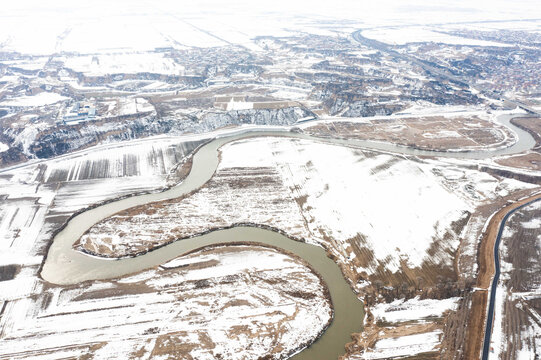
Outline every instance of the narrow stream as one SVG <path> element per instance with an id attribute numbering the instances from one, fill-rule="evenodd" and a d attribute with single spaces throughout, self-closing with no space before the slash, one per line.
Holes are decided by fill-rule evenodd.
<path id="1" fill-rule="evenodd" d="M 360 331 L 364 311 L 362 305 L 343 277 L 339 268 L 320 247 L 293 241 L 282 235 L 271 231 L 257 228 L 243 227 L 218 231 L 173 243 L 135 258 L 116 260 L 87 256 L 72 249 L 72 244 L 80 238 L 86 230 L 96 223 L 118 212 L 135 206 L 178 197 L 197 189 L 207 182 L 213 175 L 218 165 L 218 148 L 229 142 L 253 136 L 285 136 L 332 144 L 354 146 L 403 154 L 475 159 L 481 159 L 499 155 L 518 153 L 533 147 L 535 142 L 529 134 L 509 123 L 512 116 L 503 114 L 498 120 L 518 134 L 518 142 L 512 146 L 502 150 L 452 153 L 425 151 L 390 144 L 356 140 L 322 139 L 286 131 L 267 131 L 263 129 L 240 130 L 236 133 L 215 139 L 202 147 L 195 153 L 191 171 L 183 182 L 164 192 L 135 196 L 109 203 L 84 212 L 71 219 L 65 228 L 56 235 L 50 248 L 41 275 L 45 280 L 55 284 L 73 284 L 88 280 L 115 278 L 156 266 L 187 252 L 210 244 L 245 241 L 258 242 L 279 247 L 291 252 L 304 259 L 321 274 L 329 289 L 332 298 L 335 315 L 332 324 L 316 343 L 291 358 L 297 360 L 305 359 L 322 360 L 335 359 L 344 352 L 344 345 L 351 340 L 350 334 Z"/>

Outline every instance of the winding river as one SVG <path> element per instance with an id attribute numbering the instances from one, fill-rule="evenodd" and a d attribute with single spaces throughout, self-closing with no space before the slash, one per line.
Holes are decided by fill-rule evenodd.
<path id="1" fill-rule="evenodd" d="M 296 254 L 305 260 L 321 274 L 329 289 L 334 307 L 334 319 L 331 325 L 314 344 L 291 358 L 296 360 L 317 359 L 326 360 L 336 358 L 344 352 L 344 345 L 351 340 L 350 334 L 361 331 L 363 312 L 363 306 L 344 279 L 338 266 L 328 257 L 321 247 L 293 241 L 282 235 L 271 231 L 257 228 L 243 227 L 215 231 L 211 233 L 173 243 L 138 257 L 115 260 L 88 256 L 72 249 L 72 244 L 80 238 L 86 230 L 96 223 L 120 211 L 139 205 L 178 197 L 198 189 L 212 177 L 219 163 L 218 151 L 221 146 L 232 141 L 254 136 L 282 136 L 312 140 L 330 144 L 345 145 L 409 155 L 480 159 L 522 152 L 533 147 L 535 142 L 531 135 L 511 124 L 510 119 L 516 116 L 502 115 L 497 120 L 512 129 L 518 136 L 518 141 L 512 146 L 501 150 L 452 153 L 419 150 L 390 144 L 356 140 L 323 139 L 287 131 L 268 131 L 263 128 L 259 129 L 242 130 L 213 140 L 200 148 L 194 155 L 192 169 L 184 181 L 164 192 L 134 196 L 109 203 L 86 211 L 72 218 L 63 229 L 55 237 L 49 250 L 41 275 L 46 281 L 61 285 L 78 283 L 87 280 L 107 279 L 120 277 L 159 265 L 194 249 L 213 244 L 244 241 L 258 242 L 279 247 Z"/>

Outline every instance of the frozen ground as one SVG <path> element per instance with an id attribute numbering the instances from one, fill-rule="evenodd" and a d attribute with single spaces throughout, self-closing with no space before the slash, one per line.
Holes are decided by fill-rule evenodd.
<path id="1" fill-rule="evenodd" d="M 209 215 L 213 227 L 225 227 L 237 223 L 251 223 L 272 226 L 284 230 L 291 236 L 331 248 L 340 261 L 346 263 L 359 263 L 355 268 L 360 272 L 374 273 L 383 261 L 387 269 L 397 272 L 402 261 L 411 268 L 420 266 L 425 261 L 451 266 L 453 260 L 445 250 L 427 257 L 427 251 L 433 242 L 442 239 L 453 221 L 457 220 L 483 200 L 504 194 L 515 187 L 514 181 L 507 180 L 502 182 L 484 173 L 447 166 L 440 167 L 436 160 L 429 164 L 392 155 L 375 153 L 296 139 L 272 138 L 255 138 L 235 142 L 224 146 L 221 153 L 221 161 L 215 177 L 198 192 L 179 201 L 171 200 L 153 207 L 132 209 L 96 224 L 81 240 L 87 250 L 95 252 L 101 247 L 107 256 L 125 256 L 134 252 L 145 251 L 161 243 L 203 232 L 209 228 Z M 373 253 L 373 261 L 361 265 L 351 249 L 351 241 Z M 454 249 L 458 244 L 458 234 L 454 234 L 451 241 L 443 241 L 443 248 Z M 159 229 L 170 222 L 171 230 L 162 233 Z M 133 232 L 134 226 L 140 231 Z M 269 204 L 262 208 L 261 203 Z"/>
<path id="2" fill-rule="evenodd" d="M 0 275 L 4 277 L 0 283 L 0 307 L 2 311 L 0 322 L 0 358 L 48 358 L 79 357 L 91 354 L 99 358 L 114 358 L 137 354 L 159 357 L 174 354 L 203 359 L 214 359 L 220 353 L 227 358 L 256 359 L 271 352 L 284 354 L 295 350 L 302 342 L 311 342 L 329 320 L 330 310 L 321 281 L 307 267 L 293 258 L 271 249 L 257 247 L 217 249 L 192 254 L 166 266 L 116 281 L 87 283 L 84 287 L 53 287 L 39 279 L 38 272 L 51 235 L 74 211 L 108 198 L 138 191 L 153 190 L 164 186 L 172 167 L 197 145 L 198 138 L 184 144 L 173 137 L 135 141 L 121 145 L 105 145 L 53 160 L 3 171 L 0 175 Z M 217 295 L 215 302 L 208 300 Z M 233 296 L 224 296 L 229 291 Z"/>
<path id="3" fill-rule="evenodd" d="M 209 215 L 213 217 L 214 226 L 248 222 L 276 227 L 290 234 L 324 246 L 335 256 L 353 286 L 362 291 L 367 282 L 358 282 L 360 274 L 376 272 L 378 263 L 385 262 L 390 269 L 398 269 L 402 261 L 413 267 L 431 261 L 448 267 L 452 260 L 448 251 L 456 248 L 459 234 L 450 233 L 430 257 L 426 254 L 436 239 L 441 239 L 451 222 L 479 204 L 528 186 L 517 181 L 499 180 L 485 173 L 466 168 L 458 161 L 425 160 L 359 150 L 309 141 L 283 138 L 253 138 L 230 143 L 222 148 L 222 160 L 213 179 L 201 190 L 181 201 L 171 203 L 171 212 L 163 215 L 159 228 L 177 231 L 169 224 L 162 224 L 167 215 L 186 234 L 204 231 L 209 228 Z M 5 171 L 0 176 L 2 205 L 0 213 L 1 255 L 0 266 L 15 265 L 19 270 L 15 277 L 2 283 L 7 303 L 2 322 L 36 314 L 35 294 L 43 292 L 45 287 L 36 276 L 51 234 L 72 212 L 104 199 L 136 191 L 155 189 L 165 185 L 171 166 L 180 160 L 193 145 L 178 145 L 179 138 L 161 138 L 134 141 L 121 145 L 104 145 L 59 158 Z M 454 300 L 446 300 L 439 304 L 430 304 L 431 311 L 421 310 L 412 301 L 405 303 L 413 312 L 404 318 L 441 316 L 444 309 L 453 309 Z M 156 224 L 146 224 L 144 217 L 136 216 L 142 223 L 128 233 L 152 236 Z M 411 335 L 427 333 L 431 341 L 439 338 L 438 328 L 423 325 Z M 372 262 L 362 260 L 354 250 L 361 247 L 374 254 Z M 145 238 L 132 237 L 129 244 L 123 239 L 128 248 L 139 241 L 146 247 Z M 115 352 L 127 352 L 135 342 L 127 342 Z M 375 209 L 382 203 L 393 205 L 381 210 Z M 11 325 L 2 329 L 4 337 L 11 331 Z M 390 344 L 383 343 L 377 350 L 389 349 Z M 66 347 L 66 354 L 81 350 Z M 130 294 L 124 301 L 138 301 Z M 179 265 L 189 265 L 193 261 L 183 260 Z M 204 256 L 205 261 L 214 261 L 215 257 Z M 113 310 L 108 310 L 107 316 L 117 316 Z M 156 344 L 145 344 L 146 352 Z M 103 351 L 114 351 L 109 347 L 103 347 Z M 112 286 L 102 282 L 103 287 Z"/>
<path id="4" fill-rule="evenodd" d="M 489 359 L 535 359 L 541 347 L 541 276 L 539 260 L 541 254 L 541 202 L 538 201 L 516 212 L 508 219 L 500 247 L 501 277 L 497 287 L 493 331 L 491 338 L 491 346 L 494 350 L 489 354 Z"/>
<path id="5" fill-rule="evenodd" d="M 426 27 L 398 27 L 396 28 L 385 28 L 363 31 L 362 35 L 368 38 L 377 40 L 392 45 L 403 45 L 409 43 L 431 42 L 448 44 L 453 45 L 493 46 L 500 47 L 507 47 L 511 45 L 496 42 L 470 39 L 462 37 L 454 36 L 445 33 L 438 29 Z"/>
<path id="6" fill-rule="evenodd" d="M 0 321 L 0 358 L 20 359 L 37 357 L 51 359 L 87 356 L 94 358 L 138 358 L 255 359 L 270 354 L 280 358 L 296 350 L 300 345 L 312 342 L 324 328 L 331 318 L 331 305 L 325 294 L 325 287 L 319 278 L 301 261 L 270 248 L 247 246 L 230 246 L 202 250 L 180 258 L 186 265 L 179 267 L 164 266 L 112 281 L 88 283 L 84 286 L 60 287 L 51 286 L 37 279 L 30 281 L 15 280 L 0 282 L 0 300 L 3 304 L 3 315 Z"/>
<path id="7" fill-rule="evenodd" d="M 122 212 L 95 225 L 81 240 L 80 249 L 106 256 L 128 256 L 183 237 L 187 237 L 215 228 L 248 223 L 278 228 L 291 236 L 324 246 L 341 266 L 347 279 L 361 292 L 368 282 L 360 280 L 380 273 L 382 268 L 397 273 L 405 267 L 415 270 L 427 265 L 440 269 L 453 269 L 453 253 L 464 236 L 466 244 L 475 244 L 481 230 L 469 223 L 455 228 L 454 224 L 462 221 L 481 204 L 494 201 L 515 191 L 533 187 L 520 181 L 498 179 L 486 173 L 464 167 L 461 161 L 424 160 L 368 151 L 364 151 L 306 140 L 267 137 L 241 140 L 225 145 L 221 150 L 221 161 L 213 178 L 198 191 L 184 198 L 139 207 Z M 384 322 L 393 325 L 362 351 L 351 353 L 351 358 L 383 358 L 439 351 L 442 329 L 433 319 L 443 319 L 447 312 L 456 309 L 459 298 L 449 298 L 442 300 L 399 300 L 394 303 L 377 305 L 374 309 L 375 323 Z M 412 328 L 408 328 L 410 322 L 417 324 Z M 423 275 L 437 277 L 429 272 Z"/>
<path id="8" fill-rule="evenodd" d="M 361 359 L 380 359 L 399 358 L 438 351 L 438 347 L 442 333 L 440 329 L 435 331 L 412 335 L 408 335 L 394 338 L 392 337 L 379 340 L 376 344 L 374 348 L 364 353 Z"/>
<path id="9" fill-rule="evenodd" d="M 53 104 L 68 98 L 55 93 L 47 92 L 41 92 L 37 94 L 32 96 L 24 96 L 18 97 L 14 99 L 7 99 L 0 102 L 0 105 L 8 106 L 21 107 L 36 107 Z"/>
<path id="10" fill-rule="evenodd" d="M 376 305 L 371 311 L 377 321 L 382 321 L 394 323 L 402 322 L 415 321 L 432 317 L 442 317 L 444 312 L 456 309 L 458 298 L 450 298 L 442 300 L 428 299 L 421 300 L 418 298 L 408 300 L 400 299 L 396 300 L 391 303 L 385 303 Z"/>

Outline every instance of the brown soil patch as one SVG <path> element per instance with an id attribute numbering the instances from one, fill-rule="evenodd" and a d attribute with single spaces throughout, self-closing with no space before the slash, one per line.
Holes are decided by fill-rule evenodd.
<path id="1" fill-rule="evenodd" d="M 522 154 L 518 155 L 495 160 L 495 162 L 501 165 L 519 168 L 523 169 L 541 171 L 541 153 L 533 151 L 535 152 L 530 152 L 526 154 Z"/>
<path id="2" fill-rule="evenodd" d="M 536 142 L 537 146 L 541 146 L 541 118 L 529 117 L 531 118 L 524 118 L 515 118 L 511 120 L 511 123 L 524 130 L 530 133 L 534 138 Z"/>
<path id="3" fill-rule="evenodd" d="M 349 122 L 339 122 L 323 123 L 308 127 L 304 131 L 312 135 L 324 137 L 332 136 L 349 139 L 374 140 L 389 142 L 421 149 L 440 151 L 455 150 L 469 150 L 483 148 L 501 144 L 505 140 L 502 132 L 506 132 L 506 137 L 510 137 L 508 130 L 492 122 L 475 117 L 469 118 L 464 117 L 450 118 L 439 116 L 432 117 L 406 118 L 387 120 L 368 120 L 359 123 Z"/>

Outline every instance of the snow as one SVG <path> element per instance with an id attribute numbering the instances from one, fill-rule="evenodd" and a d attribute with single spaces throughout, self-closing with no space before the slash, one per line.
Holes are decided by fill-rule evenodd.
<path id="1" fill-rule="evenodd" d="M 155 73 L 160 74 L 183 75 L 184 71 L 184 67 L 174 62 L 172 58 L 166 58 L 164 53 L 136 52 L 138 53 L 124 53 L 104 54 L 81 56 L 72 56 L 64 58 L 64 66 L 75 71 L 83 73 L 88 76 L 98 76 L 108 74 L 122 73 L 126 74 L 133 73 Z"/>
<path id="2" fill-rule="evenodd" d="M 301 88 L 285 86 L 269 86 L 270 90 L 276 88 L 278 89 L 272 92 L 272 96 L 276 98 L 288 100 L 303 100 L 307 99 L 310 93 L 310 90 Z"/>
<path id="3" fill-rule="evenodd" d="M 154 107 L 144 98 L 137 97 L 135 98 L 120 98 L 118 101 L 118 107 L 115 109 L 118 115 L 130 115 L 139 113 L 150 112 L 154 110 Z"/>
<path id="4" fill-rule="evenodd" d="M 16 279 L 0 281 L 0 301 L 11 301 L 27 297 L 35 292 L 35 288 L 38 281 L 38 279 L 34 277 L 17 277 Z"/>
<path id="5" fill-rule="evenodd" d="M 193 269 L 153 269 L 118 280 L 120 284 L 130 283 L 130 291 L 115 281 L 93 282 L 84 287 L 57 287 L 50 285 L 41 290 L 41 281 L 35 277 L 31 279 L 39 284 L 32 297 L 26 297 L 8 302 L 0 322 L 4 334 L 10 335 L 2 338 L 2 355 L 10 358 L 17 353 L 31 351 L 34 357 L 60 359 L 70 351 L 77 357 L 96 351 L 95 358 L 126 357 L 136 351 L 143 351 L 145 355 L 159 355 L 163 345 L 170 341 L 189 345 L 187 350 L 194 358 L 215 359 L 218 353 L 230 360 L 257 359 L 276 349 L 281 357 L 301 344 L 313 340 L 329 320 L 331 315 L 330 304 L 323 295 L 324 289 L 319 279 L 308 267 L 285 254 L 273 249 L 258 247 L 235 246 L 218 249 L 220 262 L 203 265 L 206 250 L 179 257 L 198 265 L 198 270 L 205 270 L 210 277 L 201 282 L 188 280 Z M 304 291 L 317 295 L 308 300 L 288 295 L 292 291 Z M 5 282 L 3 290 L 11 291 L 16 282 Z M 94 343 L 104 343 L 103 347 L 87 348 Z M 231 276 L 225 276 L 222 270 L 227 270 Z M 247 258 L 254 260 L 245 264 Z"/>
<path id="6" fill-rule="evenodd" d="M 63 96 L 56 93 L 48 92 L 41 92 L 36 95 L 30 96 L 23 96 L 2 101 L 0 105 L 7 106 L 30 107 L 42 106 L 49 105 L 56 103 L 60 101 L 68 99 L 68 98 Z"/>
<path id="7" fill-rule="evenodd" d="M 233 97 L 227 104 L 227 110 L 242 110 L 251 109 L 253 108 L 253 104 L 252 102 L 240 101 L 235 101 Z"/>
<path id="8" fill-rule="evenodd" d="M 459 138 L 464 136 L 455 131 L 442 130 L 434 133 L 423 133 L 422 136 L 428 138 L 445 138 L 450 137 Z"/>
<path id="9" fill-rule="evenodd" d="M 0 153 L 9 150 L 9 146 L 7 144 L 0 142 Z"/>
<path id="10" fill-rule="evenodd" d="M 4 6 L 0 18 L 0 42 L 3 51 L 13 51 L 30 54 L 76 53 L 87 54 L 150 51 L 159 48 L 213 47 L 236 44 L 258 52 L 259 48 L 254 41 L 255 37 L 265 35 L 280 37 L 299 33 L 318 34 L 329 36 L 347 35 L 359 28 L 376 27 L 393 25 L 395 30 L 365 30 L 379 33 L 393 31 L 392 37 L 401 41 L 425 39 L 452 43 L 491 44 L 437 33 L 426 27 L 417 27 L 415 33 L 404 39 L 400 32 L 412 32 L 395 27 L 399 25 L 458 22 L 516 18 L 532 18 L 538 7 L 535 1 L 523 1 L 520 6 L 511 6 L 504 1 L 471 3 L 464 0 L 448 5 L 438 6 L 427 0 L 421 0 L 407 6 L 393 0 L 379 1 L 375 3 L 362 3 L 352 0 L 342 1 L 339 6 L 331 6 L 325 1 L 297 2 L 282 0 L 256 5 L 246 0 L 237 1 L 226 6 L 216 0 L 201 2 L 190 2 L 163 1 L 151 10 L 143 0 L 109 2 L 101 0 L 82 5 L 62 0 L 51 1 L 47 7 L 35 0 L 24 0 Z M 521 23 L 508 23 L 507 28 L 525 27 Z M 498 27 L 493 24 L 473 24 L 468 26 Z M 33 27 L 22 27 L 21 23 L 30 23 Z"/>
<path id="11" fill-rule="evenodd" d="M 493 328 L 490 340 L 491 347 L 493 351 L 489 352 L 488 360 L 495 360 L 499 359 L 501 352 L 506 350 L 507 346 L 507 340 L 504 338 L 503 321 L 504 308 L 506 296 L 506 287 L 502 286 L 501 282 L 492 286 L 497 286 L 496 294 L 496 298 L 494 308 Z"/>
<path id="12" fill-rule="evenodd" d="M 404 299 L 398 299 L 389 304 L 385 303 L 375 305 L 371 310 L 376 320 L 380 320 L 393 323 L 412 321 L 416 321 L 430 317 L 442 317 L 445 312 L 455 310 L 458 305 L 459 298 L 451 298 L 439 300 L 433 299 L 428 299 L 420 300 L 419 297 L 405 301 Z"/>
<path id="13" fill-rule="evenodd" d="M 351 149 L 305 141 L 256 138 L 226 145 L 223 149 L 220 167 L 227 168 L 258 166 L 276 166 L 286 186 L 291 189 L 298 189 L 296 196 L 307 196 L 305 207 L 308 224 L 311 234 L 318 234 L 321 230 L 341 242 L 363 233 L 369 248 L 373 249 L 376 259 L 391 259 L 387 266 L 392 271 L 398 270 L 401 258 L 405 258 L 410 266 L 419 266 L 423 260 L 434 235 L 434 226 L 438 229 L 446 228 L 452 219 L 458 217 L 463 209 L 470 208 L 463 200 L 443 188 L 427 167 L 406 161 L 394 162 L 393 156 L 383 154 L 367 157 L 357 155 Z"/>
<path id="14" fill-rule="evenodd" d="M 435 31 L 431 28 L 423 27 L 397 27 L 395 28 L 385 28 L 366 30 L 362 31 L 362 35 L 368 38 L 394 45 L 403 45 L 408 43 L 423 42 L 430 42 L 443 43 L 453 45 L 491 46 L 508 47 L 512 45 L 502 43 L 465 38 L 446 34 L 440 31 Z"/>
<path id="15" fill-rule="evenodd" d="M 531 220 L 527 222 L 523 222 L 521 225 L 522 228 L 531 229 L 541 229 L 541 219 L 537 218 L 535 219 L 531 219 Z"/>
<path id="16" fill-rule="evenodd" d="M 168 269 L 171 269 L 179 267 L 183 267 L 189 265 L 191 265 L 198 262 L 217 261 L 220 259 L 216 256 L 201 256 L 196 259 L 190 259 L 180 258 L 174 259 L 164 264 L 160 265 L 160 267 Z"/>
<path id="17" fill-rule="evenodd" d="M 440 338 L 442 334 L 442 330 L 435 330 L 435 331 L 419 334 L 404 336 L 396 338 L 386 338 L 377 341 L 373 350 L 371 349 L 362 354 L 364 359 L 382 359 L 411 356 L 416 354 L 433 351 L 437 350 L 440 343 Z"/>
<path id="18" fill-rule="evenodd" d="M 13 83 L 17 83 L 19 79 L 19 76 L 15 75 L 2 75 L 4 76 L 0 76 L 0 82 Z"/>
<path id="19" fill-rule="evenodd" d="M 37 123 L 35 124 L 29 124 L 25 125 L 24 129 L 15 137 L 13 145 L 16 146 L 20 144 L 23 148 L 23 152 L 31 157 L 30 147 L 33 143 L 37 136 L 42 130 L 46 129 L 49 125 L 42 123 Z"/>

